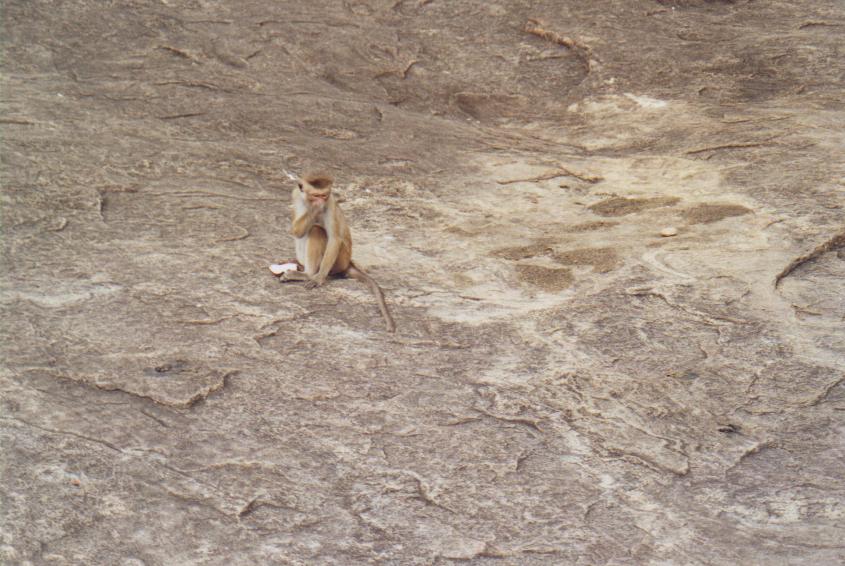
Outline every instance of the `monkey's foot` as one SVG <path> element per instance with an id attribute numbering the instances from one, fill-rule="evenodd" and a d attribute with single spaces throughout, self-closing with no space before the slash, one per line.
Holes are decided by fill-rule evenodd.
<path id="1" fill-rule="evenodd" d="M 306 289 L 313 289 L 322 286 L 325 281 L 326 280 L 311 279 L 307 281 L 305 285 Z"/>
<path id="2" fill-rule="evenodd" d="M 303 281 L 307 282 L 310 281 L 310 277 L 306 273 L 291 269 L 283 272 L 279 278 L 279 281 L 283 283 L 287 282 L 296 281 Z"/>

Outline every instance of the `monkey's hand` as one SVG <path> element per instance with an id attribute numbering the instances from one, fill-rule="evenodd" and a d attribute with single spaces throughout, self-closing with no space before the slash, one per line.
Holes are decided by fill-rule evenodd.
<path id="1" fill-rule="evenodd" d="M 313 289 L 321 286 L 325 283 L 326 279 L 325 277 L 320 277 L 318 273 L 318 275 L 316 275 L 305 284 L 306 289 Z"/>
<path id="2" fill-rule="evenodd" d="M 294 220 L 291 227 L 290 234 L 296 238 L 302 238 L 308 232 L 315 222 L 316 216 L 316 212 L 309 208 L 306 212 Z"/>
<path id="3" fill-rule="evenodd" d="M 309 209 L 313 215 L 314 214 L 321 212 L 326 209 L 326 204 L 327 200 L 320 198 L 309 199 Z"/>

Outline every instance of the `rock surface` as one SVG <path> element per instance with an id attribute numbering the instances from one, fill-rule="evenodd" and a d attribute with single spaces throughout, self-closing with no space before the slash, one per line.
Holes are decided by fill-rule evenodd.
<path id="1" fill-rule="evenodd" d="M 3 9 L 2 225 L 3 233 L 0 561 L 5 564 L 247 565 L 260 564 L 794 564 L 825 565 L 845 561 L 845 165 L 845 9 L 839 0 L 565 2 L 400 0 L 339 2 L 8 0 Z M 374 301 L 360 282 L 340 280 L 314 291 L 276 281 L 266 267 L 294 256 L 288 231 L 289 173 L 315 165 L 334 172 L 354 232 L 356 260 L 383 284 L 399 331 L 385 335 Z M 665 225 L 678 228 L 677 237 L 661 238 Z"/>

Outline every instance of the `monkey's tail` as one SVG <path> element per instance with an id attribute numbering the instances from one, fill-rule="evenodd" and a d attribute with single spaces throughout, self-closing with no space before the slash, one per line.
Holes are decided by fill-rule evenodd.
<path id="1" fill-rule="evenodd" d="M 383 293 L 376 281 L 350 261 L 350 266 L 346 273 L 351 277 L 364 282 L 369 286 L 379 305 L 380 310 L 386 324 L 386 328 L 388 332 L 395 332 L 395 323 L 386 305 Z"/>

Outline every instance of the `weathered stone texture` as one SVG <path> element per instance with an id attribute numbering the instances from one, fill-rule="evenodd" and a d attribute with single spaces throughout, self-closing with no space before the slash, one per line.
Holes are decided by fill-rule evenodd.
<path id="1" fill-rule="evenodd" d="M 644 564 L 834 565 L 845 561 L 845 164 L 845 8 L 839 0 L 754 1 L 272 1 L 140 0 L 125 2 L 9 0 L 3 6 L 2 241 L 0 424 L 0 561 L 4 564 L 174 565 L 335 564 L 611 565 Z M 373 299 L 361 283 L 341 279 L 314 291 L 276 281 L 266 266 L 290 258 L 288 177 L 313 165 L 334 172 L 355 237 L 356 261 L 382 283 L 398 324 L 397 335 L 385 334 Z"/>

